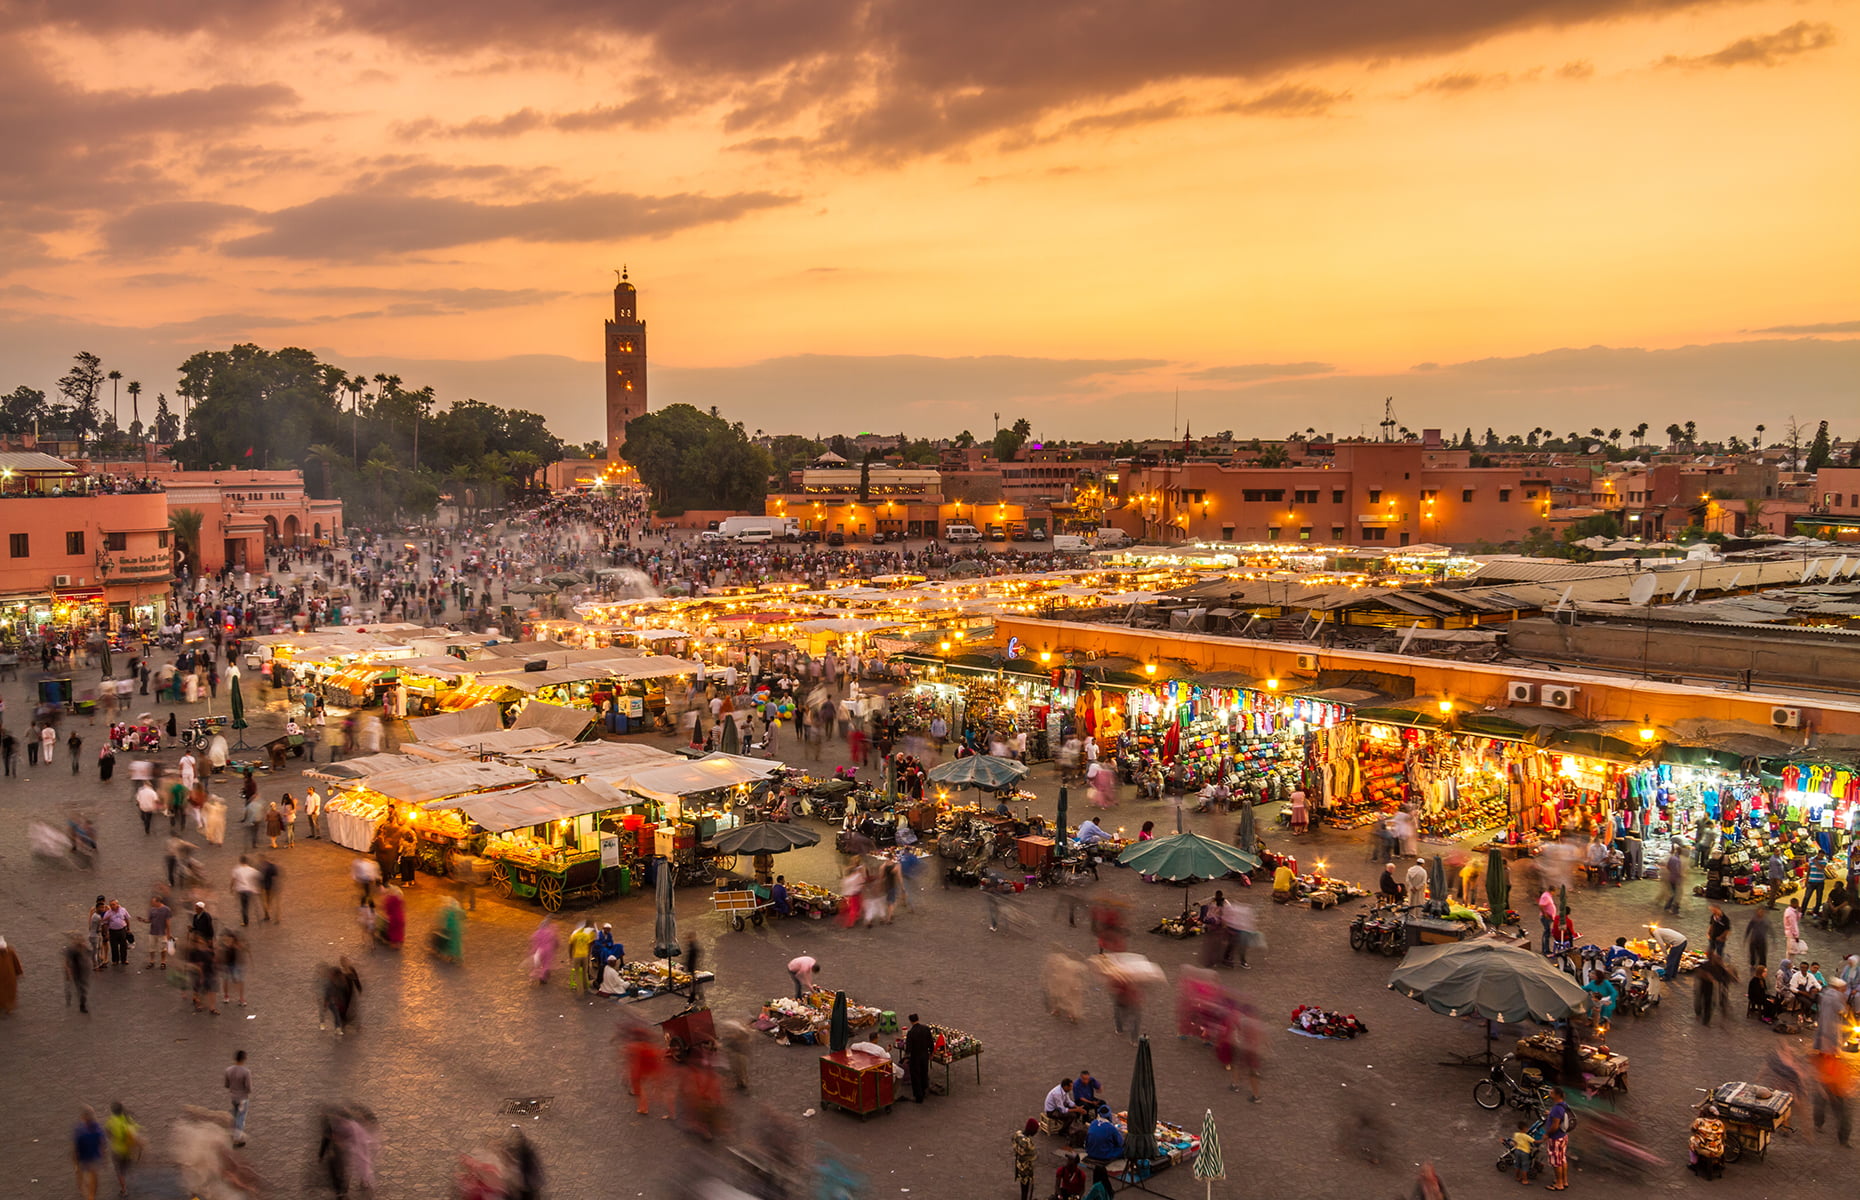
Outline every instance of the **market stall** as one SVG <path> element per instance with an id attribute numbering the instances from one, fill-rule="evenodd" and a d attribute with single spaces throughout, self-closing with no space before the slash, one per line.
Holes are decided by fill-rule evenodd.
<path id="1" fill-rule="evenodd" d="M 816 987 L 803 998 L 779 997 L 765 1003 L 753 1026 L 782 1045 L 818 1045 L 826 1043 L 836 994 Z M 849 1001 L 846 1006 L 847 1027 L 855 1033 L 879 1030 L 883 1013 L 878 1009 Z"/>
<path id="2" fill-rule="evenodd" d="M 540 784 L 434 802 L 458 809 L 489 836 L 478 850 L 492 865 L 492 882 L 505 897 L 533 898 L 552 913 L 572 900 L 620 896 L 631 887 L 632 871 L 622 860 L 622 840 L 644 825 L 629 809 L 630 797 L 599 781 Z"/>
<path id="3" fill-rule="evenodd" d="M 370 775 L 354 780 L 341 792 L 330 797 L 324 806 L 331 839 L 349 850 L 368 851 L 374 844 L 377 830 L 396 816 L 396 810 L 426 807 L 433 801 L 453 799 L 475 793 L 513 787 L 534 781 L 536 775 L 524 768 L 496 762 L 455 761 L 431 763 Z"/>

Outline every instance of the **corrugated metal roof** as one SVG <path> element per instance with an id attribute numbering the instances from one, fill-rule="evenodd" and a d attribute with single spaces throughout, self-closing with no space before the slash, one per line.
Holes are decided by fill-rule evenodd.
<path id="1" fill-rule="evenodd" d="M 0 469 L 22 474 L 77 474 L 77 469 L 70 463 L 39 451 L 0 451 Z"/>

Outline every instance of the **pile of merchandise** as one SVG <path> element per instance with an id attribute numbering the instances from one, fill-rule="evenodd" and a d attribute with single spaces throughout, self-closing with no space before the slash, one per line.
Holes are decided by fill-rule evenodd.
<path id="1" fill-rule="evenodd" d="M 784 997 L 773 999 L 765 1005 L 753 1025 L 783 1045 L 814 1045 L 827 1043 L 835 994 L 817 987 L 803 999 Z M 847 1004 L 848 1029 L 854 1031 L 876 1029 L 881 1015 L 878 1009 L 857 1004 L 849 1000 Z"/>
<path id="2" fill-rule="evenodd" d="M 625 996 L 650 997 L 665 991 L 682 991 L 691 988 L 692 974 L 678 967 L 662 962 L 645 962 L 634 961 L 623 963 L 618 972 L 626 986 Z M 700 970 L 697 975 L 698 982 L 707 983 L 714 981 L 714 973 Z"/>
<path id="3" fill-rule="evenodd" d="M 1353 883 L 1325 875 L 1305 874 L 1295 876 L 1292 889 L 1294 902 L 1307 903 L 1316 908 L 1328 908 L 1339 902 L 1369 896 L 1369 890 Z"/>
<path id="4" fill-rule="evenodd" d="M 1368 1028 L 1353 1015 L 1347 1015 L 1323 1009 L 1314 1005 L 1302 1005 L 1293 1010 L 1290 1031 L 1304 1036 L 1343 1039 L 1351 1039 L 1368 1033 Z"/>
<path id="5" fill-rule="evenodd" d="M 931 1023 L 929 1027 L 934 1035 L 934 1040 L 931 1058 L 933 1062 L 948 1063 L 975 1056 L 983 1051 L 982 1043 L 972 1035 L 952 1027 Z M 905 1043 L 901 1033 L 892 1043 L 894 1049 L 902 1051 Z"/>
<path id="6" fill-rule="evenodd" d="M 1191 911 L 1173 915 L 1164 916 L 1150 932 L 1179 939 L 1184 939 L 1200 935 L 1205 930 L 1197 913 Z"/>
<path id="7" fill-rule="evenodd" d="M 791 916 L 819 919 L 835 914 L 839 911 L 840 899 L 836 894 L 825 888 L 802 881 L 794 881 L 787 884 Z"/>
<path id="8" fill-rule="evenodd" d="M 1158 1159 L 1166 1159 L 1173 1165 L 1185 1165 L 1200 1153 L 1200 1137 L 1173 1123 L 1158 1119 L 1155 1124 L 1155 1135 L 1158 1151 Z M 1115 1125 L 1128 1137 L 1128 1112 L 1117 1112 L 1113 1118 Z"/>

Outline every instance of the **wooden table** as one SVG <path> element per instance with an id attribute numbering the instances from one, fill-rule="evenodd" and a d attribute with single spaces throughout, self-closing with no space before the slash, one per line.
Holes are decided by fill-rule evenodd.
<path id="1" fill-rule="evenodd" d="M 824 1054 L 820 1060 L 821 1104 L 823 1108 L 834 1107 L 864 1117 L 878 1111 L 890 1112 L 894 1101 L 893 1065 L 890 1058 L 859 1051 L 848 1050 Z"/>

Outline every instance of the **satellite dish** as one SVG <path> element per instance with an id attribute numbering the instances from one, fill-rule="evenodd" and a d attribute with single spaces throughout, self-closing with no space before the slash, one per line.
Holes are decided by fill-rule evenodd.
<path id="1" fill-rule="evenodd" d="M 1848 557 L 1844 555 L 1828 570 L 1827 578 L 1830 580 L 1836 579 L 1846 571 L 1848 564 Z"/>
<path id="2" fill-rule="evenodd" d="M 1812 579 L 1820 567 L 1821 559 L 1816 559 L 1811 562 L 1805 562 L 1799 582 L 1806 583 Z"/>
<path id="3" fill-rule="evenodd" d="M 1631 603 L 1638 606 L 1646 606 L 1652 601 L 1658 589 L 1658 581 L 1654 572 L 1647 572 L 1640 575 L 1631 586 L 1629 597 Z"/>
<path id="4" fill-rule="evenodd" d="M 1411 625 L 1404 630 L 1398 646 L 1398 653 L 1403 654 L 1407 653 L 1410 645 L 1415 637 L 1417 626 Z"/>
<path id="5" fill-rule="evenodd" d="M 1573 591 L 1573 584 L 1565 588 L 1565 589 L 1552 611 L 1554 613 L 1559 613 L 1564 611 L 1567 607 Z"/>

